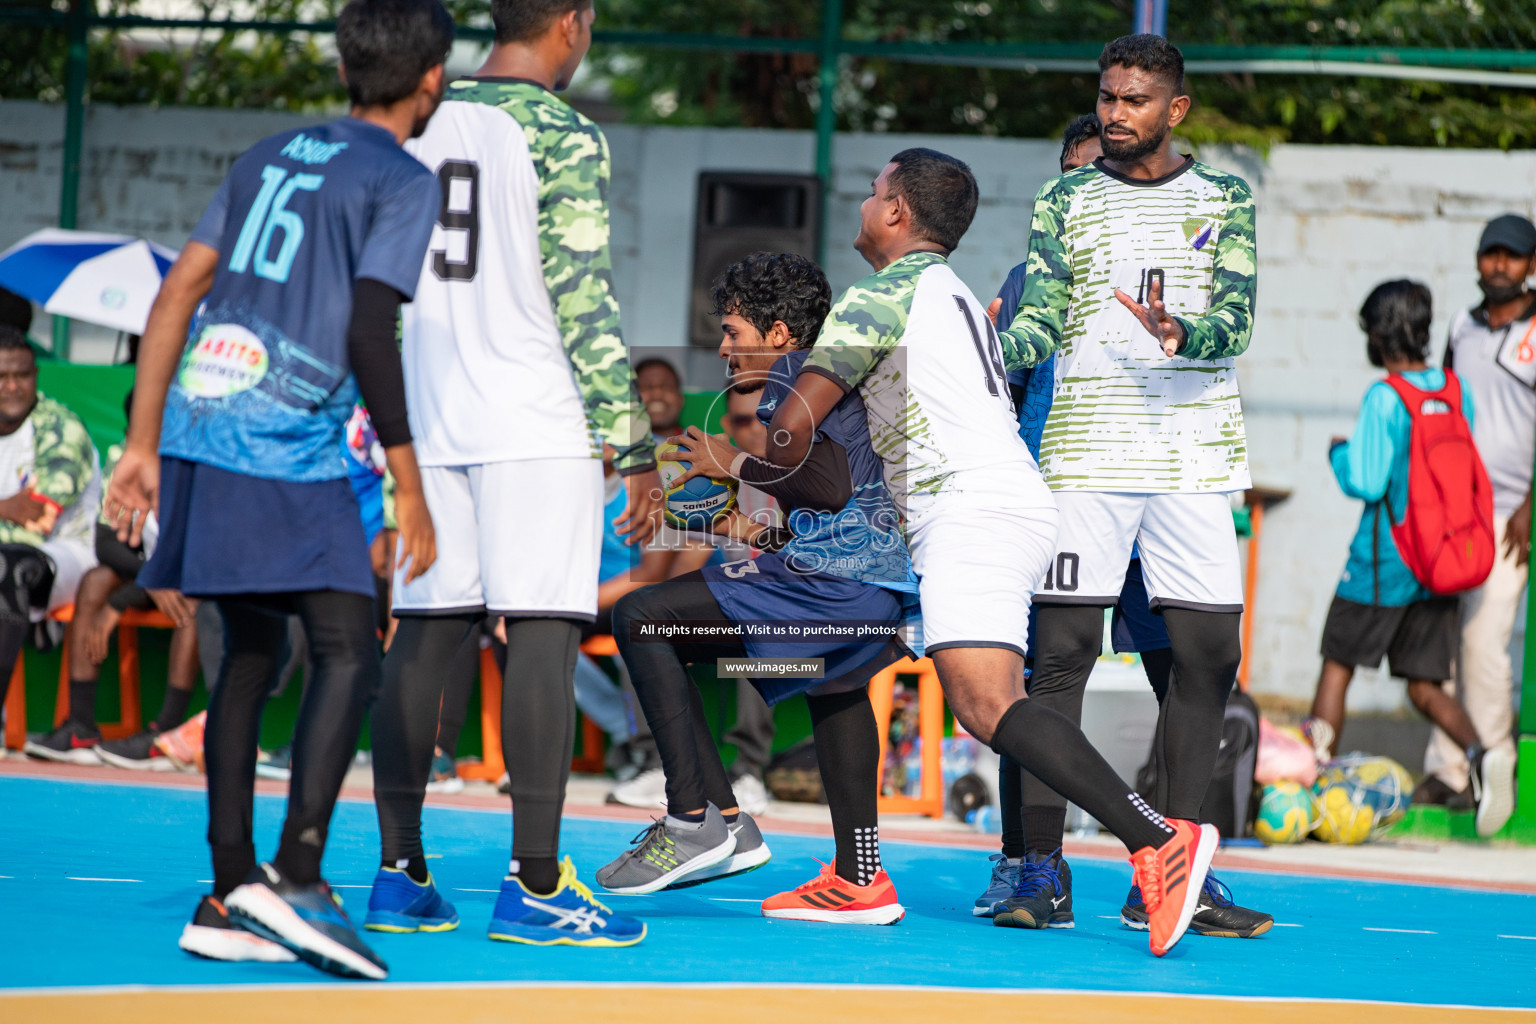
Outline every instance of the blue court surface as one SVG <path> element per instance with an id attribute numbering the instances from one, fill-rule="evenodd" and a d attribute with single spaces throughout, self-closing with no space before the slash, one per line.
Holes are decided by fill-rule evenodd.
<path id="1" fill-rule="evenodd" d="M 391 969 L 390 984 L 653 984 L 695 981 L 746 985 L 939 986 L 948 989 L 1036 989 L 1085 993 L 1152 993 L 1245 1000 L 1342 1000 L 1459 1007 L 1536 1008 L 1536 895 L 1347 879 L 1234 872 L 1224 875 L 1241 902 L 1272 911 L 1280 926 L 1253 941 L 1189 937 L 1164 960 L 1149 955 L 1145 934 L 1124 929 L 1115 918 L 1131 873 L 1126 862 L 1080 858 L 1073 863 L 1077 929 L 1036 932 L 1002 929 L 970 915 L 970 904 L 986 879 L 987 863 L 981 850 L 911 842 L 886 842 L 883 856 L 909 914 L 894 927 L 847 927 L 765 920 L 756 901 L 808 879 L 831 853 L 831 838 L 767 832 L 774 860 L 756 873 L 712 885 L 645 897 L 598 896 L 645 919 L 651 934 L 639 947 L 618 950 L 540 949 L 489 942 L 483 934 L 507 858 L 511 816 L 503 809 L 436 808 L 425 814 L 437 883 L 458 906 L 463 923 L 456 932 L 434 935 L 369 935 Z M 7 775 L 0 777 L 0 908 L 8 942 L 0 964 L 0 1020 L 7 991 L 139 986 L 369 987 L 338 982 L 303 965 L 214 964 L 182 954 L 175 941 L 208 880 L 203 792 L 187 787 L 88 782 Z M 349 799 L 338 806 L 326 861 L 326 873 L 360 921 L 377 861 L 376 826 L 372 804 Z M 572 817 L 565 822 L 565 845 L 586 881 L 636 833 L 634 822 Z M 261 851 L 275 842 L 283 800 L 260 795 L 255 811 Z"/>

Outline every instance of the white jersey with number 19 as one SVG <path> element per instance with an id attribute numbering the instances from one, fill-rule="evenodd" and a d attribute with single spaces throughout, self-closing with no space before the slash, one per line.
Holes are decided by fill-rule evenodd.
<path id="1" fill-rule="evenodd" d="M 653 465 L 653 445 L 619 330 L 619 312 L 612 285 L 607 192 L 609 153 L 601 129 L 534 82 L 499 79 L 466 79 L 455 82 L 423 135 L 406 148 L 439 177 L 443 203 L 414 301 L 402 313 L 407 393 L 418 458 L 423 465 L 468 465 L 525 459 L 600 458 L 603 441 L 616 449 L 615 465 L 622 473 Z"/>

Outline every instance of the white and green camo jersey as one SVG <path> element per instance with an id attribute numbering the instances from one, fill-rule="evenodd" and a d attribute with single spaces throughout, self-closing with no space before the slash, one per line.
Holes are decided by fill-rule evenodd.
<path id="1" fill-rule="evenodd" d="M 1234 359 L 1248 347 L 1253 321 L 1256 284 L 1254 206 L 1247 182 L 1188 158 L 1176 173 L 1149 182 L 1123 178 L 1097 165 L 1087 165 L 1048 182 L 1037 195 L 1033 213 L 1026 281 L 1019 307 L 1001 338 L 1009 368 L 1034 365 L 1056 350 L 1054 401 L 1041 438 L 1040 465 L 1052 489 L 1136 492 L 1225 492 L 1249 487 L 1246 441 Z M 1161 275 L 1165 305 L 1184 325 L 1187 341 L 1179 356 L 1171 358 L 1114 295 L 1116 287 L 1145 303 L 1149 282 Z"/>
<path id="2" fill-rule="evenodd" d="M 979 302 L 938 252 L 911 253 L 851 286 L 834 305 L 802 370 L 827 376 L 848 391 L 857 387 L 866 407 L 873 446 L 882 459 L 886 483 L 905 519 L 916 520 L 941 497 L 977 505 L 1005 504 L 1016 509 L 1053 503 L 1026 445 L 1018 435 L 997 335 Z"/>

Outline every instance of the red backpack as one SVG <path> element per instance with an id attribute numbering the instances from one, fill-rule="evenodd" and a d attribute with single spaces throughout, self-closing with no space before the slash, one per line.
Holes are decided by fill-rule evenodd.
<path id="1" fill-rule="evenodd" d="M 1421 584 L 1437 595 L 1450 595 L 1474 588 L 1486 581 L 1496 556 L 1491 485 L 1462 409 L 1461 385 L 1455 374 L 1447 367 L 1444 386 L 1434 393 L 1420 390 L 1396 373 L 1385 379 L 1403 401 L 1411 420 L 1407 509 L 1400 524 L 1393 515 L 1392 535 L 1402 560 Z"/>

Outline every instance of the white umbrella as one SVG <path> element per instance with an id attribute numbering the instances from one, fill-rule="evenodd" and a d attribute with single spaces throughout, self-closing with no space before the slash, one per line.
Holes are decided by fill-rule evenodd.
<path id="1" fill-rule="evenodd" d="M 134 334 L 143 334 L 150 306 L 165 274 L 176 257 L 176 251 L 158 244 L 129 236 L 50 228 L 35 232 L 0 255 L 0 285 L 43 305 L 45 311 Z"/>

